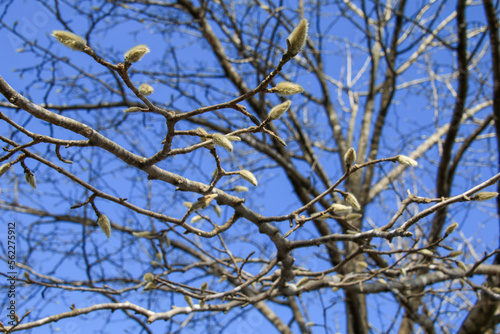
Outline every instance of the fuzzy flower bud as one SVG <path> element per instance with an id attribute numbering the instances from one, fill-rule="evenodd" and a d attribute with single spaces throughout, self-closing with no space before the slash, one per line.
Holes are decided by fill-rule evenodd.
<path id="1" fill-rule="evenodd" d="M 232 152 L 233 148 L 233 147 L 230 140 L 223 135 L 219 133 L 215 133 L 212 137 L 212 140 L 215 145 L 220 146 L 224 148 L 229 152 Z"/>
<path id="2" fill-rule="evenodd" d="M 138 112 L 142 110 L 142 108 L 138 107 L 130 107 L 126 109 L 122 112 L 127 113 L 133 113 Z"/>
<path id="3" fill-rule="evenodd" d="M 184 295 L 184 299 L 193 310 L 194 306 L 192 299 L 189 295 Z"/>
<path id="4" fill-rule="evenodd" d="M 145 83 L 140 85 L 139 90 L 140 94 L 144 95 L 142 96 L 147 96 L 152 94 L 154 90 L 153 87 L 148 84 Z"/>
<path id="5" fill-rule="evenodd" d="M 447 235 L 448 235 L 454 232 L 457 227 L 458 227 L 458 222 L 457 224 L 456 222 L 451 224 L 446 228 L 445 233 Z"/>
<path id="6" fill-rule="evenodd" d="M 110 222 L 107 216 L 102 214 L 98 217 L 97 223 L 109 239 L 111 232 L 111 227 Z"/>
<path id="7" fill-rule="evenodd" d="M 346 153 L 344 156 L 344 160 L 348 168 L 354 163 L 356 162 L 357 157 L 356 152 L 354 148 L 350 148 Z"/>
<path id="8" fill-rule="evenodd" d="M 418 162 L 413 159 L 403 155 L 398 155 L 397 158 L 397 162 L 399 162 L 401 164 L 414 166 L 418 166 Z"/>
<path id="9" fill-rule="evenodd" d="M 154 280 L 154 274 L 153 274 L 149 272 L 143 275 L 143 280 L 149 282 L 153 282 Z"/>
<path id="10" fill-rule="evenodd" d="M 281 96 L 292 95 L 300 93 L 304 91 L 304 88 L 300 85 L 295 83 L 289 82 L 280 82 L 274 87 L 270 89 L 270 92 L 276 93 Z"/>
<path id="11" fill-rule="evenodd" d="M 220 206 L 219 205 L 214 205 L 213 207 L 215 212 L 219 218 L 220 217 L 221 217 L 222 210 Z"/>
<path id="12" fill-rule="evenodd" d="M 10 163 L 6 163 L 1 166 L 0 167 L 0 176 L 1 176 L 6 173 L 9 169 L 10 167 Z"/>
<path id="13" fill-rule="evenodd" d="M 349 221 L 351 220 L 354 220 L 362 217 L 362 215 L 357 213 L 352 213 L 350 214 L 349 214 L 344 218 Z"/>
<path id="14" fill-rule="evenodd" d="M 243 186 L 235 186 L 234 189 L 237 192 L 246 192 L 250 190 L 247 187 Z"/>
<path id="15" fill-rule="evenodd" d="M 202 217 L 200 216 L 195 216 L 192 218 L 191 219 L 190 223 L 193 224 L 198 222 L 201 221 Z"/>
<path id="16" fill-rule="evenodd" d="M 356 210 L 360 210 L 361 208 L 359 203 L 354 195 L 350 193 L 346 193 L 344 196 L 344 198 L 345 202 L 349 204 L 351 206 Z"/>
<path id="17" fill-rule="evenodd" d="M 304 18 L 294 29 L 287 39 L 288 53 L 294 56 L 298 54 L 303 47 L 305 45 L 308 33 L 308 21 Z"/>
<path id="18" fill-rule="evenodd" d="M 496 192 L 479 192 L 472 196 L 471 199 L 475 201 L 485 201 L 496 197 L 500 194 Z"/>
<path id="19" fill-rule="evenodd" d="M 26 172 L 25 173 L 25 179 L 29 185 L 35 189 L 36 189 L 36 179 L 34 174 L 30 171 Z"/>
<path id="20" fill-rule="evenodd" d="M 449 257 L 453 258 L 459 256 L 463 254 L 463 251 L 453 251 L 449 253 L 448 256 Z"/>
<path id="21" fill-rule="evenodd" d="M 144 55 L 150 52 L 150 50 L 146 45 L 142 44 L 141 44 L 134 47 L 129 50 L 124 54 L 125 60 L 126 62 L 131 63 L 137 62 L 141 60 Z"/>
<path id="22" fill-rule="evenodd" d="M 427 256 L 433 256 L 434 254 L 431 250 L 427 249 L 422 249 L 418 251 L 420 252 L 418 253 L 420 253 Z"/>
<path id="23" fill-rule="evenodd" d="M 86 45 L 86 41 L 81 37 L 73 33 L 67 31 L 57 30 L 53 30 L 52 34 L 60 43 L 74 50 L 81 51 L 85 49 Z"/>
<path id="24" fill-rule="evenodd" d="M 349 212 L 353 209 L 349 206 L 348 206 L 340 204 L 334 204 L 331 206 L 334 212 L 339 213 Z"/>
<path id="25" fill-rule="evenodd" d="M 281 117 L 289 108 L 291 104 L 291 102 L 292 101 L 288 100 L 272 108 L 269 114 L 269 119 L 274 120 L 275 120 Z"/>
<path id="26" fill-rule="evenodd" d="M 257 186 L 258 184 L 258 182 L 255 176 L 250 171 L 246 170 L 240 170 L 239 172 L 242 178 L 251 183 L 252 185 Z"/>

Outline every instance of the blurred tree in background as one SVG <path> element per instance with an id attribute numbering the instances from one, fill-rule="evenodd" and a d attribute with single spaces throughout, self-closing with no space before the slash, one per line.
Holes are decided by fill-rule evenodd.
<path id="1" fill-rule="evenodd" d="M 52 329 L 70 323 L 89 332 L 171 333 L 197 331 L 212 333 L 338 333 L 493 333 L 500 318 L 499 204 L 498 199 L 500 124 L 500 49 L 498 31 L 498 1 L 365 0 L 299 1 L 67 1 L 53 0 L 42 2 L 3 1 L 0 10 L 0 29 L 25 62 L 14 68 L 4 61 L 0 81 L 1 156 L 0 205 L 6 232 L 8 222 L 16 222 L 17 305 L 18 321 L 2 315 L 3 331 Z M 31 23 L 26 21 L 20 8 L 32 5 L 38 8 Z M 39 28 L 36 38 L 28 32 L 29 23 Z M 2 247 L 7 255 L 7 237 L 3 230 Z M 4 278 L 1 291 L 10 289 Z"/>

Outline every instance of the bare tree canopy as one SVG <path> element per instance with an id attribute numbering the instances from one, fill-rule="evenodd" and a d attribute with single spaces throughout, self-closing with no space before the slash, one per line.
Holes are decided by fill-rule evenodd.
<path id="1" fill-rule="evenodd" d="M 499 182 L 500 112 L 500 76 L 499 1 L 487 0 L 228 1 L 217 0 L 43 1 L 9 1 L 0 3 L 0 29 L 5 57 L 0 74 L 0 142 L 0 179 L 2 306 L 0 332 L 143 333 L 481 333 L 496 333 L 500 319 Z"/>

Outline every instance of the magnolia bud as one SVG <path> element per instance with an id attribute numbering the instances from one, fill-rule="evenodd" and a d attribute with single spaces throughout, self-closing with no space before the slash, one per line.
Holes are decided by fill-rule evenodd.
<path id="1" fill-rule="evenodd" d="M 349 221 L 351 220 L 354 220 L 362 217 L 362 215 L 357 213 L 352 213 L 350 214 L 349 214 L 344 218 Z"/>
<path id="2" fill-rule="evenodd" d="M 357 158 L 355 149 L 354 148 L 350 148 L 346 153 L 344 156 L 344 160 L 348 168 L 353 164 L 355 163 Z"/>
<path id="3" fill-rule="evenodd" d="M 454 231 L 458 226 L 458 222 L 457 224 L 456 222 L 451 224 L 446 228 L 445 233 L 447 235 L 448 235 L 454 232 Z"/>
<path id="4" fill-rule="evenodd" d="M 142 110 L 142 108 L 138 107 L 130 107 L 126 109 L 125 108 L 124 113 L 133 113 L 138 112 Z"/>
<path id="5" fill-rule="evenodd" d="M 432 256 L 435 254 L 430 250 L 426 249 L 422 249 L 418 251 L 420 252 L 418 253 L 420 253 L 427 256 Z"/>
<path id="6" fill-rule="evenodd" d="M 457 266 L 461 269 L 467 272 L 468 271 L 468 267 L 464 264 L 465 263 L 461 261 L 457 261 Z"/>
<path id="7" fill-rule="evenodd" d="M 0 166 L 0 176 L 1 176 L 6 173 L 9 169 L 11 165 L 9 164 L 11 163 L 6 163 Z"/>
<path id="8" fill-rule="evenodd" d="M 246 192 L 250 190 L 247 187 L 243 186 L 235 186 L 234 189 L 237 192 Z"/>
<path id="9" fill-rule="evenodd" d="M 215 145 L 220 146 L 224 148 L 229 152 L 232 152 L 233 148 L 233 147 L 230 140 L 223 135 L 219 133 L 215 133 L 212 137 L 212 140 Z"/>
<path id="10" fill-rule="evenodd" d="M 258 182 L 255 176 L 250 171 L 246 170 L 240 170 L 239 172 L 242 178 L 251 183 L 252 185 L 257 186 L 258 184 Z"/>
<path id="11" fill-rule="evenodd" d="M 455 257 L 459 256 L 463 254 L 463 251 L 453 251 L 449 253 L 448 256 L 449 257 Z"/>
<path id="12" fill-rule="evenodd" d="M 351 206 L 356 210 L 360 210 L 361 208 L 359 203 L 354 195 L 350 193 L 346 193 L 344 196 L 345 202 L 349 204 Z"/>
<path id="13" fill-rule="evenodd" d="M 153 87 L 148 84 L 145 83 L 140 85 L 139 90 L 140 94 L 144 95 L 142 96 L 147 96 L 152 94 L 154 90 Z"/>
<path id="14" fill-rule="evenodd" d="M 185 300 L 191 308 L 194 308 L 194 305 L 191 297 L 187 295 L 184 295 L 184 298 Z"/>
<path id="15" fill-rule="evenodd" d="M 29 185 L 36 189 L 36 180 L 35 176 L 31 171 L 27 171 L 26 173 L 25 171 L 25 179 Z"/>
<path id="16" fill-rule="evenodd" d="M 289 82 L 280 82 L 274 87 L 270 89 L 270 92 L 276 93 L 281 96 L 292 95 L 300 93 L 304 91 L 304 88 L 300 85 L 295 83 Z"/>
<path id="17" fill-rule="evenodd" d="M 134 47 L 129 50 L 124 54 L 125 60 L 126 62 L 131 63 L 137 62 L 141 60 L 142 57 L 146 54 L 150 52 L 150 50 L 146 45 L 142 44 Z"/>
<path id="18" fill-rule="evenodd" d="M 108 238 L 110 237 L 111 231 L 111 227 L 110 222 L 107 216 L 102 214 L 98 217 L 98 218 L 97 222 L 100 227 Z"/>
<path id="19" fill-rule="evenodd" d="M 401 164 L 414 166 L 418 166 L 418 162 L 413 159 L 403 155 L 398 155 L 397 157 L 397 161 Z"/>
<path id="20" fill-rule="evenodd" d="M 304 18 L 294 29 L 287 39 L 288 48 L 288 52 L 293 56 L 297 55 L 304 46 L 306 42 L 308 31 L 308 21 Z"/>
<path id="21" fill-rule="evenodd" d="M 221 217 L 222 210 L 220 206 L 219 205 L 214 205 L 213 207 L 215 212 L 219 218 L 220 217 Z"/>
<path id="22" fill-rule="evenodd" d="M 496 192 L 479 192 L 472 196 L 471 199 L 475 201 L 484 201 L 497 197 L 499 194 Z"/>
<path id="23" fill-rule="evenodd" d="M 349 206 L 348 206 L 340 204 L 334 204 L 330 207 L 332 208 L 334 212 L 339 213 L 349 212 L 353 209 Z"/>
<path id="24" fill-rule="evenodd" d="M 148 282 L 145 286 L 143 290 L 144 291 L 149 291 L 157 288 L 157 287 L 156 283 L 152 282 Z"/>
<path id="25" fill-rule="evenodd" d="M 149 272 L 143 275 L 143 280 L 149 282 L 153 282 L 154 280 L 154 274 L 153 274 Z"/>
<path id="26" fill-rule="evenodd" d="M 191 224 L 193 224 L 198 222 L 203 218 L 200 216 L 193 216 L 195 217 L 191 218 L 191 222 L 190 220 Z"/>
<path id="27" fill-rule="evenodd" d="M 86 41 L 81 37 L 73 33 L 67 31 L 57 30 L 53 30 L 52 34 L 60 43 L 74 50 L 81 51 L 85 49 L 86 45 Z"/>
<path id="28" fill-rule="evenodd" d="M 291 104 L 291 101 L 289 100 L 273 107 L 269 113 L 269 119 L 274 120 L 275 120 L 281 117 L 289 108 Z"/>

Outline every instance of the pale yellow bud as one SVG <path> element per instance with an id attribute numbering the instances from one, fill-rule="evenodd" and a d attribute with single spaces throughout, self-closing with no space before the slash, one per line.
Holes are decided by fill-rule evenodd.
<path id="1" fill-rule="evenodd" d="M 230 140 L 223 135 L 219 133 L 215 133 L 212 137 L 212 140 L 215 145 L 220 146 L 224 148 L 229 152 L 232 152 L 233 148 L 233 147 Z"/>
<path id="2" fill-rule="evenodd" d="M 193 216 L 195 217 L 191 218 L 191 222 L 190 220 L 191 224 L 193 224 L 198 222 L 203 218 L 200 216 Z"/>
<path id="3" fill-rule="evenodd" d="M 235 186 L 234 189 L 237 192 L 246 192 L 250 190 L 247 187 L 243 186 Z"/>
<path id="4" fill-rule="evenodd" d="M 351 220 L 354 220 L 362 217 L 362 215 L 357 213 L 352 213 L 350 214 L 349 214 L 344 218 L 349 221 Z"/>
<path id="5" fill-rule="evenodd" d="M 204 292 L 208 287 L 208 283 L 206 282 L 204 282 L 201 286 L 201 291 Z"/>
<path id="6" fill-rule="evenodd" d="M 292 95 L 300 93 L 304 91 L 304 88 L 300 85 L 295 83 L 289 82 L 280 82 L 274 87 L 270 89 L 270 91 L 282 96 Z"/>
<path id="7" fill-rule="evenodd" d="M 133 113 L 138 112 L 142 110 L 142 108 L 138 107 L 130 107 L 126 109 L 125 108 L 124 113 Z"/>
<path id="8" fill-rule="evenodd" d="M 454 232 L 457 227 L 458 227 L 458 222 L 457 224 L 456 222 L 451 224 L 446 228 L 445 233 L 447 235 L 448 235 Z"/>
<path id="9" fill-rule="evenodd" d="M 185 300 L 191 308 L 194 308 L 194 305 L 191 297 L 187 295 L 184 295 L 184 298 Z"/>
<path id="10" fill-rule="evenodd" d="M 132 232 L 132 235 L 139 238 L 146 238 L 151 239 L 155 237 L 156 236 L 155 234 L 150 232 L 151 231 L 139 231 L 137 232 Z"/>
<path id="11" fill-rule="evenodd" d="M 157 288 L 157 284 L 153 282 L 148 282 L 145 286 L 143 290 L 144 291 L 149 291 L 153 290 Z"/>
<path id="12" fill-rule="evenodd" d="M 150 52 L 150 50 L 146 45 L 142 44 L 134 47 L 129 50 L 124 54 L 125 60 L 126 62 L 131 63 L 137 62 L 141 60 L 142 57 L 146 54 Z"/>
<path id="13" fill-rule="evenodd" d="M 110 222 L 107 216 L 103 214 L 101 214 L 98 218 L 97 222 L 100 227 L 107 237 L 109 238 L 111 233 L 111 227 Z"/>
<path id="14" fill-rule="evenodd" d="M 86 45 L 86 41 L 81 37 L 73 33 L 67 31 L 57 30 L 53 30 L 52 34 L 60 43 L 74 50 L 81 51 L 85 49 Z"/>
<path id="15" fill-rule="evenodd" d="M 214 205 L 214 207 L 213 207 L 215 212 L 219 218 L 221 216 L 222 210 L 220 206 L 218 205 Z"/>
<path id="16" fill-rule="evenodd" d="M 475 201 L 485 201 L 490 199 L 495 198 L 499 195 L 497 192 L 479 192 L 472 196 L 471 199 Z"/>
<path id="17" fill-rule="evenodd" d="M 325 214 L 320 214 L 314 217 L 314 219 L 325 220 L 330 218 L 334 218 L 334 216 L 332 216 L 332 215 L 328 213 L 323 213 Z"/>
<path id="18" fill-rule="evenodd" d="M 303 47 L 305 45 L 308 33 L 308 21 L 304 18 L 294 29 L 287 39 L 288 53 L 294 56 L 298 54 Z"/>
<path id="19" fill-rule="evenodd" d="M 218 196 L 218 194 L 211 194 L 199 198 L 196 202 L 192 204 L 192 210 L 194 210 L 205 209 L 210 203 L 210 202 Z"/>
<path id="20" fill-rule="evenodd" d="M 163 261 L 163 253 L 161 252 L 157 252 L 155 255 L 158 261 Z"/>
<path id="21" fill-rule="evenodd" d="M 9 169 L 11 165 L 9 164 L 11 163 L 6 163 L 1 166 L 0 167 L 0 176 L 4 175 Z"/>
<path id="22" fill-rule="evenodd" d="M 355 209 L 356 210 L 360 210 L 361 208 L 359 203 L 354 195 L 350 193 L 346 193 L 344 196 L 345 202 Z"/>
<path id="23" fill-rule="evenodd" d="M 241 141 L 241 138 L 237 136 L 229 135 L 224 136 L 229 140 L 232 141 Z"/>
<path id="24" fill-rule="evenodd" d="M 291 104 L 291 101 L 289 100 L 273 107 L 269 113 L 269 119 L 274 120 L 275 120 L 281 117 L 289 108 Z"/>
<path id="25" fill-rule="evenodd" d="M 461 269 L 465 271 L 468 271 L 468 269 L 466 265 L 461 261 L 457 261 L 457 266 Z"/>
<path id="26" fill-rule="evenodd" d="M 142 96 L 147 96 L 152 94 L 154 90 L 153 87 L 148 84 L 145 83 L 140 85 L 139 90 L 140 94 L 144 95 Z"/>
<path id="27" fill-rule="evenodd" d="M 425 249 L 421 249 L 423 250 L 419 250 L 419 254 L 420 253 L 427 256 L 433 256 L 434 254 L 431 250 Z"/>
<path id="28" fill-rule="evenodd" d="M 354 148 L 350 148 L 346 153 L 344 156 L 344 160 L 347 166 L 348 167 L 349 167 L 356 162 L 357 157 L 356 152 Z"/>
<path id="29" fill-rule="evenodd" d="M 447 250 L 452 251 L 454 250 L 454 248 L 446 245 L 441 245 L 439 246 Z"/>
<path id="30" fill-rule="evenodd" d="M 397 157 L 397 161 L 401 164 L 414 166 L 418 166 L 418 162 L 413 159 L 403 155 L 398 155 Z"/>
<path id="31" fill-rule="evenodd" d="M 353 209 L 349 206 L 348 206 L 340 204 L 334 204 L 331 206 L 334 212 L 339 213 L 349 212 Z"/>
<path id="32" fill-rule="evenodd" d="M 193 204 L 190 202 L 187 201 L 183 202 L 183 205 L 187 207 L 187 208 L 191 208 Z"/>
<path id="33" fill-rule="evenodd" d="M 153 282 L 154 280 L 154 274 L 153 274 L 149 272 L 143 275 L 143 280 L 149 282 Z"/>
<path id="34" fill-rule="evenodd" d="M 250 171 L 246 170 L 240 170 L 239 172 L 242 178 L 251 183 L 252 185 L 257 186 L 258 184 L 258 182 L 255 176 Z"/>
<path id="35" fill-rule="evenodd" d="M 25 179 L 28 184 L 33 188 L 36 189 L 36 179 L 34 174 L 30 171 L 26 172 L 25 173 Z"/>
<path id="36" fill-rule="evenodd" d="M 463 254 L 463 251 L 453 251 L 449 253 L 448 256 L 449 257 L 455 257 L 459 256 Z"/>

